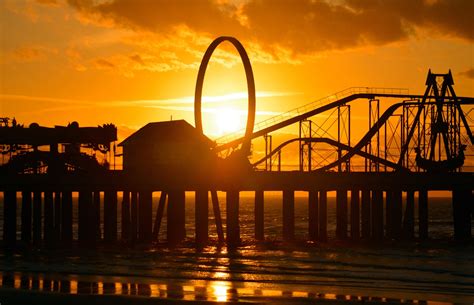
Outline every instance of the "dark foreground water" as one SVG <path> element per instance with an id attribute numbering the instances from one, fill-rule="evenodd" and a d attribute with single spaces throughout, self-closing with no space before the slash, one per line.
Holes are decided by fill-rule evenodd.
<path id="1" fill-rule="evenodd" d="M 297 197 L 295 214 L 298 242 L 290 245 L 281 243 L 281 197 L 277 194 L 266 196 L 265 217 L 266 242 L 261 244 L 252 243 L 253 229 L 253 199 L 242 194 L 241 214 L 243 246 L 236 250 L 230 250 L 215 243 L 215 227 L 211 218 L 211 246 L 197 250 L 192 243 L 194 221 L 193 196 L 187 196 L 187 241 L 178 248 L 170 249 L 161 244 L 146 248 L 119 246 L 95 249 L 73 249 L 52 250 L 25 248 L 21 250 L 0 252 L 0 304 L 8 304 L 20 299 L 29 304 L 50 303 L 58 296 L 64 297 L 60 303 L 69 303 L 71 294 L 77 299 L 87 295 L 96 296 L 100 303 L 116 303 L 117 299 L 104 299 L 108 296 L 118 296 L 120 300 L 131 298 L 131 303 L 145 299 L 155 302 L 216 301 L 238 301 L 267 303 L 302 304 L 318 302 L 363 302 L 452 304 L 457 303 L 474 304 L 474 244 L 456 244 L 448 240 L 452 234 L 451 209 L 449 199 L 438 198 L 430 199 L 430 236 L 435 239 L 424 244 L 386 242 L 376 245 L 352 245 L 331 241 L 325 244 L 313 244 L 305 242 L 307 235 L 307 197 Z M 334 200 L 329 199 L 329 236 L 334 236 Z M 160 236 L 162 240 L 165 235 L 164 229 Z"/>

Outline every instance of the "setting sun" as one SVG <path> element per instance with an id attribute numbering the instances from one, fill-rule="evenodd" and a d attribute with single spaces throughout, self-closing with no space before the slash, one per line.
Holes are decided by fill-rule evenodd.
<path id="1" fill-rule="evenodd" d="M 216 110 L 215 115 L 216 124 L 217 126 L 219 135 L 223 135 L 229 133 L 234 132 L 242 128 L 241 123 L 241 115 L 239 110 L 232 108 L 221 108 Z"/>

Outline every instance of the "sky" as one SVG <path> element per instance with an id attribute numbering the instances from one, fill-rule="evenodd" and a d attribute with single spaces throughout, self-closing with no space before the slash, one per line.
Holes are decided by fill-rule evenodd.
<path id="1" fill-rule="evenodd" d="M 440 74 L 452 69 L 457 95 L 474 97 L 474 0 L 464 0 L 198 0 L 1 0 L 0 5 L 0 117 L 15 117 L 18 122 L 27 125 L 34 122 L 47 126 L 64 125 L 77 120 L 81 126 L 93 126 L 113 122 L 119 129 L 119 137 L 123 137 L 151 121 L 184 119 L 193 124 L 193 98 L 198 68 L 204 52 L 212 40 L 221 35 L 237 37 L 247 50 L 254 71 L 257 93 L 257 122 L 347 88 L 355 86 L 408 88 L 413 94 L 422 94 L 428 69 Z M 246 124 L 246 84 L 244 70 L 237 52 L 228 44 L 222 44 L 215 53 L 207 70 L 203 94 L 204 129 L 208 136 L 218 137 Z"/>

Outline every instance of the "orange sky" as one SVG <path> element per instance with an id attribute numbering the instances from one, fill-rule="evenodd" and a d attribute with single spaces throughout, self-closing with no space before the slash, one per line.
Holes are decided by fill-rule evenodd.
<path id="1" fill-rule="evenodd" d="M 427 69 L 442 73 L 452 68 L 457 95 L 474 96 L 474 0 L 409 0 L 405 1 L 347 0 L 322 1 L 286 0 L 180 0 L 176 1 L 160 0 L 2 0 L 0 5 L 1 46 L 0 57 L 0 116 L 15 117 L 21 123 L 37 122 L 43 125 L 64 125 L 71 121 L 79 121 L 82 126 L 113 122 L 119 127 L 120 134 L 126 134 L 152 121 L 184 118 L 193 124 L 193 94 L 199 63 L 209 43 L 219 35 L 234 36 L 241 40 L 248 52 L 253 66 L 258 94 L 257 103 L 257 121 L 352 86 L 389 87 L 409 88 L 411 93 L 423 93 Z M 212 58 L 205 79 L 204 127 L 209 135 L 218 135 L 234 127 L 216 119 L 218 113 L 240 110 L 237 115 L 242 127 L 245 123 L 245 76 L 236 51 L 223 44 Z"/>

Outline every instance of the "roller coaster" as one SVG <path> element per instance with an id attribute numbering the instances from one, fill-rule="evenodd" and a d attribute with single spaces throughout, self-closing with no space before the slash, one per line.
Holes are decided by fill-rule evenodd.
<path id="1" fill-rule="evenodd" d="M 281 152 L 291 144 L 297 142 L 299 150 L 299 171 L 355 171 L 357 162 L 362 161 L 361 171 L 416 171 L 439 172 L 465 171 L 472 167 L 474 152 L 474 138 L 472 133 L 474 97 L 458 97 L 454 91 L 451 71 L 445 74 L 435 74 L 429 71 L 426 82 L 426 92 L 422 95 L 409 94 L 408 90 L 397 88 L 380 88 L 358 87 L 350 88 L 324 98 L 257 123 L 250 138 L 264 137 L 265 143 L 265 156 L 251 163 L 257 169 L 272 171 L 274 167 L 282 171 Z M 351 105 L 368 99 L 368 111 L 369 129 L 352 147 L 351 143 L 351 126 L 350 117 Z M 216 152 L 231 151 L 237 148 L 245 139 L 240 131 L 217 139 Z M 273 133 L 291 125 L 299 124 L 299 136 L 285 141 L 273 149 L 271 138 Z M 388 106 L 380 115 L 380 101 L 383 97 L 401 100 Z M 321 149 L 321 144 L 332 147 L 331 149 Z"/>

